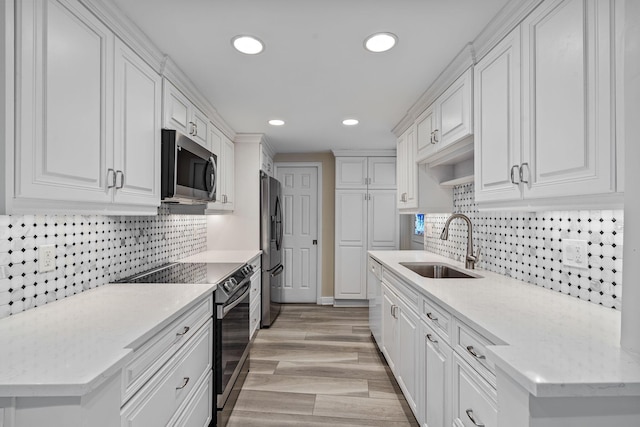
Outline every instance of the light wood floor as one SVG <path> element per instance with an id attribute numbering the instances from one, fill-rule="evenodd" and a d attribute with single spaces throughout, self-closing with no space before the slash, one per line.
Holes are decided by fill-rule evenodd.
<path id="1" fill-rule="evenodd" d="M 271 328 L 259 330 L 251 349 L 250 370 L 229 422 L 229 427 L 322 426 L 348 427 L 354 426 L 417 427 L 417 423 L 381 354 L 373 343 L 368 326 L 368 308 L 340 308 L 312 305 L 285 305 Z"/>

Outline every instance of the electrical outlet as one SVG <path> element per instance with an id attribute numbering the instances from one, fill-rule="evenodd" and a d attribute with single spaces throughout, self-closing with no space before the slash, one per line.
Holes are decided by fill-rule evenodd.
<path id="1" fill-rule="evenodd" d="M 426 223 L 426 233 L 427 237 L 432 237 L 433 235 L 433 224 L 431 223 Z"/>
<path id="2" fill-rule="evenodd" d="M 563 264 L 566 266 L 587 269 L 588 267 L 588 245 L 586 240 L 563 239 L 562 244 Z"/>
<path id="3" fill-rule="evenodd" d="M 55 245 L 43 245 L 38 248 L 38 270 L 40 273 L 47 272 L 55 270 Z"/>
<path id="4" fill-rule="evenodd" d="M 8 278 L 8 269 L 4 266 L 0 266 L 0 280 Z"/>

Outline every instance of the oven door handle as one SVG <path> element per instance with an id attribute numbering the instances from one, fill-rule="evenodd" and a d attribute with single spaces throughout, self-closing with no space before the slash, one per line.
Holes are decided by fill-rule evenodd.
<path id="1" fill-rule="evenodd" d="M 246 296 L 250 293 L 251 288 L 249 286 L 246 291 L 238 298 L 232 303 L 230 305 L 223 307 L 220 308 L 223 309 L 218 311 L 218 319 L 223 319 L 229 311 L 230 311 L 242 302 Z"/>

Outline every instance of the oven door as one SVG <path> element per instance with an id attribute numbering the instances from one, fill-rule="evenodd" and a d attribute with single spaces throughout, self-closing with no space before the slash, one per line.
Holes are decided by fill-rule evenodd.
<path id="1" fill-rule="evenodd" d="M 215 376 L 216 374 L 217 405 L 219 410 L 223 409 L 244 362 L 248 355 L 249 345 L 249 325 L 250 281 L 235 294 L 239 296 L 224 304 L 218 305 L 217 310 L 216 355 Z"/>

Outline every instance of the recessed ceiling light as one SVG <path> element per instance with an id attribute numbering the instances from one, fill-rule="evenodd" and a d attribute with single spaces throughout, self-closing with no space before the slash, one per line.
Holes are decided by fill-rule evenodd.
<path id="1" fill-rule="evenodd" d="M 232 38 L 232 44 L 236 50 L 240 52 L 245 54 L 252 55 L 261 53 L 264 49 L 264 44 L 258 39 L 252 36 L 244 35 L 240 35 Z"/>
<path id="2" fill-rule="evenodd" d="M 384 33 L 377 33 L 370 36 L 366 39 L 364 44 L 366 49 L 371 52 L 378 53 L 387 51 L 391 49 L 397 43 L 397 38 L 394 34 L 390 33 L 382 32 Z"/>
<path id="3" fill-rule="evenodd" d="M 271 119 L 273 120 L 269 120 L 268 123 L 273 126 L 281 126 L 285 124 L 286 123 L 282 120 L 278 119 Z"/>
<path id="4" fill-rule="evenodd" d="M 346 119 L 342 121 L 343 125 L 348 126 L 353 126 L 358 124 L 360 122 L 356 119 Z"/>

